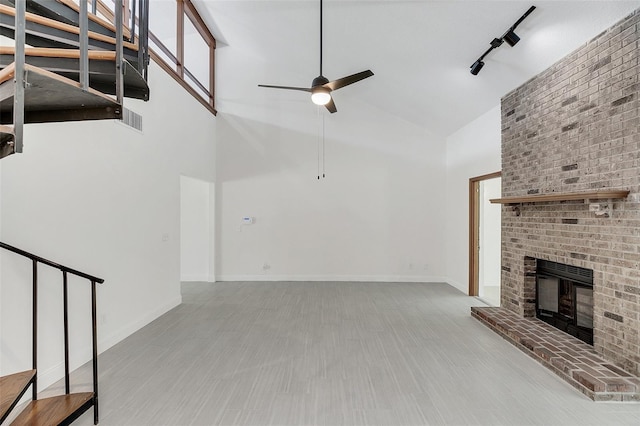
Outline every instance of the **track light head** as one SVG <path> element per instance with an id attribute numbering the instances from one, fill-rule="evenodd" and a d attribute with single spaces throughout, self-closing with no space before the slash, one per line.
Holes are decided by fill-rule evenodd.
<path id="1" fill-rule="evenodd" d="M 520 41 L 519 35 L 518 37 L 513 30 L 509 30 L 504 36 L 504 41 L 505 41 L 512 47 Z"/>
<path id="2" fill-rule="evenodd" d="M 489 49 L 485 51 L 471 67 L 471 74 L 476 75 L 478 74 L 484 65 L 483 59 L 493 50 L 501 46 L 505 41 L 512 47 L 520 41 L 520 37 L 514 33 L 517 26 L 530 14 L 537 8 L 535 6 L 531 6 L 507 31 L 502 37 L 493 39 L 490 43 Z"/>
<path id="3" fill-rule="evenodd" d="M 472 75 L 477 75 L 480 71 L 484 65 L 484 63 L 483 61 L 479 59 L 470 67 L 471 69 L 470 71 Z"/>

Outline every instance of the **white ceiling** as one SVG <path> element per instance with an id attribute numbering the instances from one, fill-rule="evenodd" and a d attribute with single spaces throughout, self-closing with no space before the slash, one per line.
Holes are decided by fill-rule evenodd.
<path id="1" fill-rule="evenodd" d="M 346 108 L 373 108 L 415 124 L 440 137 L 447 136 L 498 104 L 501 97 L 551 65 L 624 17 L 640 6 L 638 1 L 466 1 L 324 0 L 324 75 L 331 80 L 370 68 L 375 76 L 333 93 L 339 114 Z M 218 39 L 217 108 L 222 113 L 239 105 L 255 108 L 307 108 L 311 103 L 307 93 L 258 88 L 258 84 L 309 86 L 319 72 L 319 0 L 283 1 L 244 1 L 192 0 Z M 538 8 L 515 30 L 522 40 L 514 47 L 504 44 L 485 58 L 485 66 L 477 76 L 470 75 L 469 67 L 488 47 L 491 40 L 502 35 L 532 4 Z"/>

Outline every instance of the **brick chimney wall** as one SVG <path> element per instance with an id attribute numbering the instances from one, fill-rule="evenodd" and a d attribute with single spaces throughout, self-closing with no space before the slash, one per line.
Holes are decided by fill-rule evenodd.
<path id="1" fill-rule="evenodd" d="M 502 196 L 511 196 L 616 189 L 631 190 L 626 199 L 591 201 L 612 206 L 610 217 L 600 217 L 589 211 L 589 201 L 570 201 L 521 204 L 519 217 L 511 206 L 504 206 L 502 213 L 502 306 L 523 316 L 535 316 L 535 259 L 544 259 L 594 270 L 594 347 L 603 356 L 635 375 L 640 375 L 640 41 L 640 9 L 504 97 L 502 103 Z"/>

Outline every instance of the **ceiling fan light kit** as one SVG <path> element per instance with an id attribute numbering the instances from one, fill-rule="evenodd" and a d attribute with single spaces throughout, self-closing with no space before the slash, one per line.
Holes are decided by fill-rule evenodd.
<path id="1" fill-rule="evenodd" d="M 322 68 L 323 42 L 323 0 L 320 0 L 320 75 L 312 80 L 311 88 L 285 86 L 263 85 L 257 85 L 260 87 L 273 88 L 289 90 L 305 91 L 311 93 L 311 99 L 314 104 L 325 106 L 329 112 L 333 113 L 338 112 L 331 95 L 332 92 L 336 90 L 374 75 L 370 70 L 368 70 L 332 81 L 323 76 Z"/>
<path id="2" fill-rule="evenodd" d="M 524 15 L 519 18 L 500 38 L 494 38 L 490 43 L 490 48 L 486 51 L 471 65 L 470 69 L 471 75 L 477 75 L 484 65 L 483 58 L 494 49 L 499 47 L 506 41 L 508 45 L 512 47 L 520 41 L 520 37 L 514 32 L 517 26 L 537 7 L 531 6 Z"/>
<path id="3" fill-rule="evenodd" d="M 327 104 L 331 101 L 331 96 L 328 89 L 324 88 L 325 87 L 321 87 L 316 90 L 312 92 L 311 98 L 313 103 L 317 105 L 323 106 Z"/>

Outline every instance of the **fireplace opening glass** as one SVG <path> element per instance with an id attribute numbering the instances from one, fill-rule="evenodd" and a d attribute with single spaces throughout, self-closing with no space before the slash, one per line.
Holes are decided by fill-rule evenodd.
<path id="1" fill-rule="evenodd" d="M 572 335 L 589 344 L 593 344 L 593 271 L 588 269 L 538 259 L 536 263 L 536 317 L 567 333 Z"/>
<path id="2" fill-rule="evenodd" d="M 574 303 L 573 286 L 571 281 L 562 279 L 564 280 L 560 280 L 559 293 L 558 313 L 568 318 L 574 318 Z"/>
<path id="3" fill-rule="evenodd" d="M 586 287 L 576 287 L 576 321 L 578 326 L 593 329 L 593 289 Z"/>
<path id="4" fill-rule="evenodd" d="M 558 278 L 539 275 L 538 278 L 538 301 L 537 305 L 539 310 L 543 310 L 558 313 L 558 296 L 559 280 Z"/>

